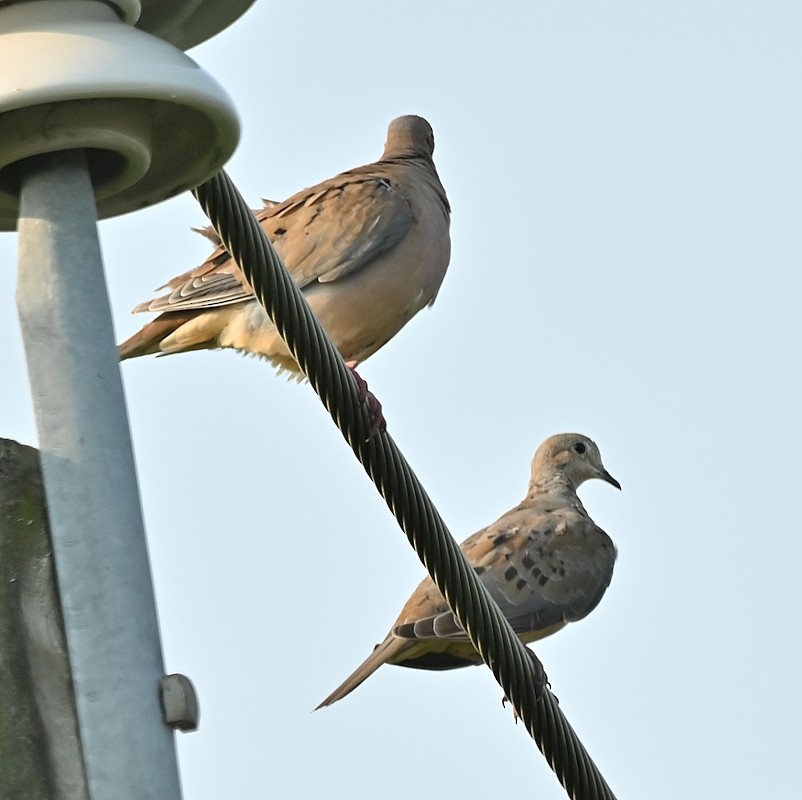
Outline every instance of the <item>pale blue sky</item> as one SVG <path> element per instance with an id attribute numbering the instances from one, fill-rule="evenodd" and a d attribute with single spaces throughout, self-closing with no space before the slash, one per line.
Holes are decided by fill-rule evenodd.
<path id="1" fill-rule="evenodd" d="M 497 517 L 523 497 L 533 450 L 549 434 L 574 429 L 593 436 L 623 493 L 597 482 L 580 491 L 588 511 L 619 545 L 613 585 L 593 615 L 537 646 L 562 707 L 619 798 L 713 797 L 794 800 L 801 796 L 800 595 L 800 263 L 802 259 L 802 108 L 800 101 L 802 6 L 793 2 L 472 2 L 410 0 L 402 5 L 353 0 L 282 3 L 261 0 L 242 20 L 190 54 L 228 89 L 242 115 L 243 141 L 227 168 L 247 199 L 277 198 L 380 155 L 389 119 L 408 112 L 428 117 L 437 135 L 436 162 L 453 206 L 453 259 L 438 301 L 362 367 L 362 373 L 382 401 L 391 430 L 459 540 Z M 311 712 L 384 635 L 423 569 L 311 390 L 276 378 L 266 364 L 223 351 L 130 362 L 123 366 L 169 671 L 183 671 L 196 682 L 202 705 L 201 730 L 178 738 L 185 798 L 460 798 L 510 794 L 549 800 L 566 796 L 535 746 L 500 703 L 501 691 L 485 668 L 436 674 L 386 667 L 334 708 Z M 188 229 L 205 221 L 193 198 L 186 196 L 100 225 L 117 335 L 128 336 L 140 322 L 127 313 L 156 286 L 206 257 L 207 243 Z M 0 236 L 0 326 L 4 383 L 0 404 L 1 435 L 36 441 L 13 302 L 15 236 Z"/>

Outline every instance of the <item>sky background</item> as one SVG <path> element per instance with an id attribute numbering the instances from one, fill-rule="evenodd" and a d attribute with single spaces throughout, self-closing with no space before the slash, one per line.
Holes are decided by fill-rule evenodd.
<path id="1" fill-rule="evenodd" d="M 802 467 L 800 328 L 802 188 L 802 6 L 797 2 L 473 2 L 409 0 L 402 5 L 354 0 L 278 3 L 262 0 L 235 25 L 189 53 L 228 90 L 242 116 L 243 140 L 227 168 L 250 204 L 278 198 L 381 155 L 388 121 L 404 113 L 423 114 L 436 130 L 435 161 L 453 207 L 451 265 L 435 307 L 423 312 L 360 370 L 384 406 L 390 430 L 459 541 L 521 500 L 535 447 L 550 434 L 573 429 L 593 437 L 624 492 L 594 481 L 579 492 L 591 516 L 614 538 L 620 553 L 611 587 L 592 615 L 536 646 L 563 710 L 619 798 L 705 797 L 794 799 L 802 796 L 800 597 L 802 545 L 798 508 Z M 227 351 L 141 359 L 123 366 L 167 665 L 192 677 L 201 698 L 201 730 L 177 737 L 185 798 L 452 798 L 511 794 L 550 800 L 566 796 L 524 728 L 501 705 L 501 690 L 485 667 L 440 674 L 384 667 L 345 701 L 313 714 L 312 709 L 381 641 L 424 569 L 311 389 L 276 378 L 268 364 Z M 99 225 L 118 340 L 146 321 L 128 313 L 157 286 L 206 258 L 209 244 L 188 229 L 206 222 L 193 197 L 187 195 Z M 36 442 L 14 300 L 16 236 L 0 236 L 1 436 Z"/>

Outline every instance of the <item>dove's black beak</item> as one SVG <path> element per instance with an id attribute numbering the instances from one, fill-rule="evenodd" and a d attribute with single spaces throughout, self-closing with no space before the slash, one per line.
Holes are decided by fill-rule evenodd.
<path id="1" fill-rule="evenodd" d="M 621 486 L 619 482 L 608 472 L 604 469 L 601 469 L 600 472 L 599 477 L 605 481 L 612 485 L 621 491 Z"/>

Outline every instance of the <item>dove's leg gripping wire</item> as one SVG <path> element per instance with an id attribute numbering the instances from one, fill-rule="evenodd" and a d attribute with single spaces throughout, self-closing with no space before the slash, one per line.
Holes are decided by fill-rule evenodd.
<path id="1" fill-rule="evenodd" d="M 340 430 L 391 510 L 456 617 L 487 664 L 572 800 L 615 800 L 614 795 L 559 708 L 556 699 L 545 686 L 537 698 L 538 672 L 518 638 L 467 562 L 445 524 L 392 438 L 384 430 L 370 437 L 371 419 L 361 400 L 356 380 L 314 315 L 248 207 L 223 170 L 193 192 L 202 207 Z"/>

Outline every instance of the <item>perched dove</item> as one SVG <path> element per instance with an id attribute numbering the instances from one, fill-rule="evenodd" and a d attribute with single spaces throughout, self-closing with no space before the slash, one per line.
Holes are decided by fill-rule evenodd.
<path id="1" fill-rule="evenodd" d="M 345 360 L 353 367 L 383 347 L 421 308 L 434 302 L 450 259 L 450 207 L 433 162 L 434 136 L 428 121 L 413 115 L 396 118 L 389 127 L 381 160 L 346 172 L 296 194 L 281 203 L 265 202 L 265 208 L 254 212 L 290 272 Z M 202 265 L 167 282 L 169 294 L 136 306 L 134 312 L 164 312 L 118 347 L 121 359 L 154 353 L 167 354 L 199 349 L 230 348 L 268 358 L 278 368 L 299 374 L 300 369 L 227 251 L 211 229 L 199 230 L 218 247 Z"/>
<path id="2" fill-rule="evenodd" d="M 598 448 L 592 440 L 580 434 L 568 433 L 551 436 L 538 449 L 533 460 L 530 484 L 525 499 L 490 526 L 478 531 L 463 542 L 460 548 L 524 644 L 541 639 L 586 616 L 595 608 L 609 585 L 617 552 L 611 538 L 592 521 L 575 492 L 584 481 L 597 477 L 620 489 L 620 485 L 604 468 Z M 433 582 L 428 576 L 410 597 L 384 641 L 375 647 L 372 653 L 318 708 L 333 704 L 354 690 L 384 663 L 422 669 L 445 670 L 481 663 L 479 656 Z"/>

